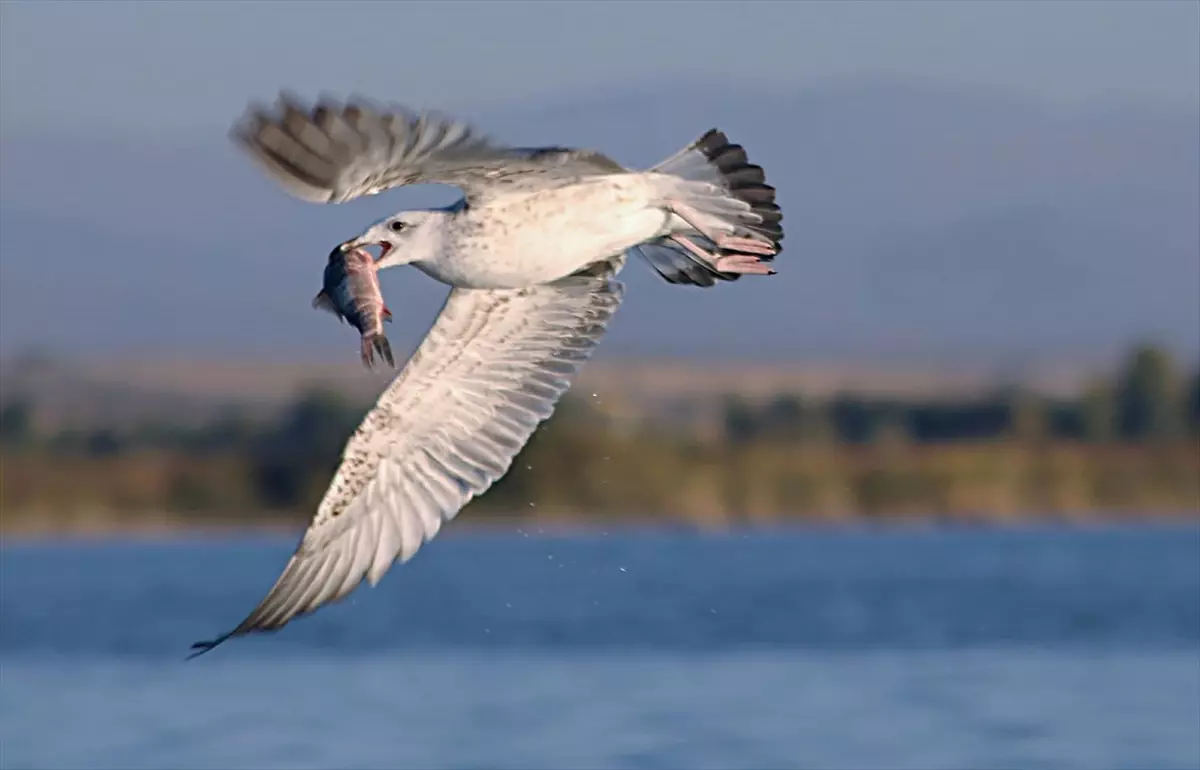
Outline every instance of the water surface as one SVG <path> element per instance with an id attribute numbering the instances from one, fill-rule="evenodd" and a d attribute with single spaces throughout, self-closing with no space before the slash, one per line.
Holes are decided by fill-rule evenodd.
<path id="1" fill-rule="evenodd" d="M 379 585 L 274 634 L 235 641 L 185 664 L 187 646 L 234 625 L 268 589 L 295 543 L 287 538 L 131 543 L 9 545 L 0 550 L 0 767 L 880 767 L 1200 767 L 1200 526 L 1109 529 L 796 531 L 711 536 L 670 532 L 551 536 L 467 533 L 441 538 Z"/>

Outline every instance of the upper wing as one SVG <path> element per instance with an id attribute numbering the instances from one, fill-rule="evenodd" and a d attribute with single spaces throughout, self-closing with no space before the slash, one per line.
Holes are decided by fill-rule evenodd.
<path id="1" fill-rule="evenodd" d="M 496 145 L 463 122 L 427 114 L 415 116 L 399 108 L 382 110 L 359 98 L 346 105 L 325 97 L 310 109 L 293 96 L 281 94 L 274 112 L 253 104 L 231 131 L 231 138 L 291 195 L 313 203 L 339 203 L 406 184 L 437 183 L 457 185 L 470 196 L 485 186 L 515 175 L 536 174 L 555 176 L 606 173 L 625 169 L 598 153 L 559 148 L 510 148 Z"/>
<path id="2" fill-rule="evenodd" d="M 374 586 L 397 559 L 406 561 L 470 500 L 502 476 L 539 423 L 549 417 L 573 376 L 598 343 L 621 300 L 624 286 L 614 278 L 625 259 L 620 257 L 554 283 L 516 290 L 452 290 L 434 325 L 407 365 L 382 395 L 347 444 L 340 465 L 307 531 L 269 594 L 235 630 L 213 641 L 194 644 L 198 655 L 233 636 L 274 629 L 350 593 L 366 578 Z"/>

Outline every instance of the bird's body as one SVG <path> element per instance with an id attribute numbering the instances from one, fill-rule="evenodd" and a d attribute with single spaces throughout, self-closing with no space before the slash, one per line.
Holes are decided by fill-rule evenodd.
<path id="1" fill-rule="evenodd" d="M 761 167 L 750 163 L 744 150 L 715 128 L 649 170 L 631 170 L 594 151 L 559 147 L 519 148 L 496 146 L 457 121 L 324 100 L 311 109 L 284 95 L 275 113 L 254 107 L 232 133 L 235 141 L 288 193 L 312 203 L 340 203 L 406 184 L 439 183 L 460 187 L 463 199 L 446 209 L 401 212 L 377 222 L 339 247 L 346 252 L 380 246 L 376 269 L 408 263 L 453 288 L 424 341 L 347 442 L 339 466 L 303 538 L 271 591 L 232 632 L 194 646 L 200 654 L 233 636 L 272 630 L 352 592 L 363 580 L 376 584 L 396 560 L 407 561 L 472 499 L 503 475 L 541 421 L 546 419 L 602 337 L 624 294 L 617 277 L 629 254 L 637 254 L 668 282 L 706 287 L 746 275 L 768 275 L 783 236 L 780 211 Z"/>
<path id="2" fill-rule="evenodd" d="M 502 190 L 469 207 L 436 220 L 435 248 L 430 256 L 411 263 L 435 279 L 456 287 L 486 289 L 516 288 L 559 280 L 603 258 L 622 253 L 640 243 L 662 235 L 668 228 L 671 216 L 655 205 L 653 182 L 644 175 L 626 174 L 591 177 L 571 184 L 527 190 Z"/>

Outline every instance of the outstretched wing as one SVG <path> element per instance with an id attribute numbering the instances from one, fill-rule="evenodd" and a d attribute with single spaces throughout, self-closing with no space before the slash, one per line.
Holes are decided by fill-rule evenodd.
<path id="1" fill-rule="evenodd" d="M 365 579 L 374 586 L 397 560 L 406 561 L 469 501 L 501 478 L 540 422 L 548 418 L 573 377 L 600 340 L 623 295 L 623 285 L 614 278 L 625 260 L 621 257 L 553 283 L 515 290 L 453 290 L 424 341 L 348 442 L 341 463 L 306 533 L 269 594 L 235 630 L 215 640 L 194 645 L 198 655 L 233 636 L 276 629 L 352 592 Z"/>
<path id="2" fill-rule="evenodd" d="M 357 97 L 346 104 L 324 97 L 311 108 L 286 92 L 279 97 L 275 111 L 253 104 L 231 130 L 231 138 L 291 195 L 316 204 L 340 203 L 403 185 L 423 183 L 456 184 L 471 198 L 485 187 L 522 175 L 539 174 L 552 178 L 624 171 L 621 166 L 597 153 L 566 148 L 511 148 L 495 144 L 464 122 L 428 114 L 414 115 L 401 108 L 380 109 Z"/>

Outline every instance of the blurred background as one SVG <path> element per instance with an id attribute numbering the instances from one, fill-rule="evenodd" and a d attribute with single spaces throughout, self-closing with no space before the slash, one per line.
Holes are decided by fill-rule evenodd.
<path id="1" fill-rule="evenodd" d="M 0 15 L 0 767 L 1200 767 L 1200 4 L 1193 2 L 570 2 L 4 2 Z M 503 480 L 383 583 L 269 636 L 239 640 L 185 666 L 187 645 L 233 626 L 270 588 L 329 481 L 344 442 L 390 377 L 360 367 L 355 332 L 310 309 L 329 247 L 396 209 L 450 203 L 455 191 L 420 187 L 324 208 L 288 198 L 234 149 L 225 132 L 251 101 L 271 102 L 279 90 L 367 97 L 464 116 L 502 142 L 594 147 L 631 166 L 649 166 L 716 125 L 744 147 L 778 190 L 787 237 L 776 276 L 702 290 L 668 285 L 635 259 L 623 272 L 629 293 L 597 355 Z M 415 270 L 383 274 L 397 354 L 416 348 L 447 290 Z"/>

